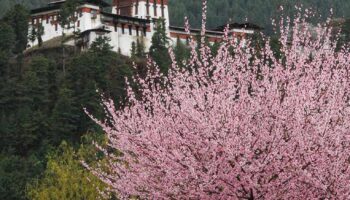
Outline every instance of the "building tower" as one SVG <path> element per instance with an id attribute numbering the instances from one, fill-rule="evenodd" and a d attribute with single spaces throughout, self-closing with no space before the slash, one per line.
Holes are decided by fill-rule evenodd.
<path id="1" fill-rule="evenodd" d="M 166 20 L 166 24 L 169 26 L 168 0 L 114 0 L 113 2 L 112 13 L 114 14 L 133 17 L 152 20 L 153 19 L 163 18 Z"/>

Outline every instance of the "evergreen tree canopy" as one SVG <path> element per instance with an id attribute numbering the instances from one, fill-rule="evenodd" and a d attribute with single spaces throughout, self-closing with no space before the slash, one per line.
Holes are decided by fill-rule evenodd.
<path id="1" fill-rule="evenodd" d="M 170 65 L 170 59 L 168 51 L 169 39 L 166 33 L 165 20 L 163 19 L 158 19 L 157 23 L 156 24 L 155 31 L 153 35 L 151 40 L 152 44 L 149 50 L 149 52 L 151 57 L 157 64 L 160 68 L 163 73 L 166 73 Z"/>
<path id="2" fill-rule="evenodd" d="M 8 13 L 4 16 L 3 21 L 12 27 L 13 29 L 16 40 L 15 40 L 13 52 L 16 53 L 21 53 L 22 51 L 26 49 L 27 45 L 28 37 L 28 25 L 29 13 L 27 9 L 21 5 L 15 5 L 14 7 L 10 9 Z"/>

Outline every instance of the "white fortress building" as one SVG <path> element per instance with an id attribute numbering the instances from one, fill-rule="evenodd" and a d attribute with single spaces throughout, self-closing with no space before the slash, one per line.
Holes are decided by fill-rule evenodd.
<path id="1" fill-rule="evenodd" d="M 151 45 L 151 39 L 155 30 L 157 19 L 161 18 L 165 19 L 166 27 L 166 32 L 173 45 L 179 38 L 182 42 L 186 43 L 190 37 L 183 27 L 175 27 L 170 25 L 168 0 L 113 0 L 112 6 L 102 0 L 80 0 L 72 21 L 70 26 L 61 27 L 59 20 L 59 16 L 61 8 L 64 4 L 65 0 L 56 1 L 52 1 L 45 7 L 38 8 L 31 11 L 31 18 L 29 22 L 29 35 L 34 30 L 42 29 L 43 33 L 41 37 L 42 41 L 45 42 L 61 37 L 63 31 L 67 36 L 74 35 L 79 39 L 68 41 L 64 44 L 69 45 L 77 45 L 81 50 L 88 49 L 92 43 L 98 37 L 104 36 L 110 38 L 110 44 L 113 48 L 113 51 L 119 52 L 124 55 L 130 55 L 133 42 L 142 42 L 147 53 Z M 252 34 L 261 28 L 252 24 L 247 23 L 245 24 L 230 24 L 230 33 L 234 37 L 241 38 L 245 38 L 247 34 Z M 207 35 L 209 42 L 218 42 L 222 39 L 225 26 L 221 26 L 213 30 L 208 30 Z M 38 38 L 27 43 L 29 48 L 39 45 Z M 201 31 L 198 29 L 191 29 L 191 35 L 198 35 Z M 106 10 L 112 10 L 108 13 Z"/>

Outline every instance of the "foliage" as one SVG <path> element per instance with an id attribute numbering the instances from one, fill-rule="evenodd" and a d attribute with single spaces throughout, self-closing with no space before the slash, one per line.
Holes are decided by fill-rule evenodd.
<path id="1" fill-rule="evenodd" d="M 137 57 L 143 59 L 141 58 L 145 58 L 146 52 L 145 54 L 145 49 L 144 42 L 141 38 L 141 42 L 138 38 L 136 45 L 136 55 Z"/>
<path id="2" fill-rule="evenodd" d="M 265 28 L 266 32 L 273 34 L 272 30 L 271 19 L 279 19 L 282 15 L 292 17 L 299 11 L 294 6 L 301 6 L 315 10 L 319 15 L 325 18 L 330 15 L 330 9 L 333 8 L 333 17 L 337 18 L 341 17 L 350 18 L 349 10 L 350 8 L 350 2 L 347 0 L 320 0 L 316 1 L 312 0 L 297 0 L 299 1 L 291 0 L 263 0 L 265 1 L 257 0 L 216 0 L 212 1 L 208 1 L 208 27 L 212 28 L 232 22 L 239 22 L 243 23 L 247 21 L 256 24 Z M 176 0 L 175 1 L 169 0 L 169 12 L 172 25 L 179 26 L 183 26 L 184 22 L 183 21 L 184 16 L 189 17 L 192 27 L 200 27 L 201 23 L 201 1 Z M 283 13 L 280 9 L 280 6 L 284 7 Z"/>
<path id="3" fill-rule="evenodd" d="M 26 184 L 34 179 L 38 179 L 44 171 L 47 160 L 45 156 L 60 145 L 63 140 L 76 148 L 81 142 L 81 137 L 89 131 L 99 132 L 99 128 L 88 120 L 83 111 L 83 107 L 87 107 L 95 114 L 103 113 L 96 90 L 97 88 L 120 103 L 125 99 L 125 86 L 124 77 L 129 76 L 133 73 L 131 60 L 111 51 L 111 47 L 105 38 L 98 39 L 87 52 L 75 52 L 70 48 L 66 47 L 66 76 L 63 77 L 61 48 L 39 48 L 33 51 L 21 52 L 23 36 L 28 30 L 22 31 L 22 25 L 28 23 L 28 18 L 23 17 L 21 7 L 15 7 L 5 16 L 13 16 L 19 21 L 15 21 L 10 17 L 0 21 L 0 132 L 0 199 L 27 199 L 24 192 Z M 95 94 L 95 99 L 91 98 Z"/>
<path id="4" fill-rule="evenodd" d="M 58 94 L 58 98 L 53 109 L 50 121 L 52 135 L 51 133 L 51 138 L 52 143 L 57 145 L 63 140 L 70 141 L 74 141 L 76 138 L 75 134 L 78 132 L 78 128 L 79 116 L 78 114 L 80 110 L 78 109 L 77 102 L 73 95 L 73 91 L 66 87 L 61 87 Z"/>
<path id="5" fill-rule="evenodd" d="M 340 48 L 345 45 L 349 46 L 348 45 L 350 44 L 350 20 L 348 19 L 346 20 L 345 20 L 336 25 L 333 25 L 333 26 L 335 30 L 335 35 L 339 33 L 340 33 L 340 39 L 339 37 L 338 47 Z"/>
<path id="6" fill-rule="evenodd" d="M 110 39 L 107 37 L 97 37 L 95 41 L 91 44 L 90 50 L 91 52 L 100 53 L 101 55 L 107 53 L 111 54 L 110 53 L 112 49 L 112 46 L 110 44 Z"/>
<path id="7" fill-rule="evenodd" d="M 28 24 L 29 14 L 28 10 L 24 7 L 20 5 L 16 5 L 11 9 L 9 10 L 2 20 L 13 28 L 14 32 L 14 34 L 16 38 L 13 49 L 13 52 L 18 54 L 19 53 L 26 49 L 27 45 L 28 38 Z"/>
<path id="8" fill-rule="evenodd" d="M 62 31 L 63 31 L 62 34 L 64 34 L 64 29 L 68 29 L 72 28 L 71 25 L 72 23 L 73 25 L 74 23 L 73 28 L 75 28 L 75 23 L 77 19 L 75 15 L 75 12 L 78 5 L 78 0 L 66 0 L 60 10 L 59 15 L 59 20 L 58 18 L 61 27 L 63 28 Z"/>
<path id="9" fill-rule="evenodd" d="M 111 47 L 108 42 L 108 38 L 100 37 L 91 46 L 90 50 L 87 52 L 74 57 L 68 67 L 67 84 L 73 92 L 73 96 L 76 100 L 76 104 L 78 107 L 76 108 L 77 122 L 79 122 L 74 124 L 77 126 L 77 133 L 82 133 L 75 136 L 75 141 L 79 141 L 81 136 L 89 130 L 98 131 L 92 123 L 87 118 L 82 111 L 84 107 L 97 115 L 102 115 L 103 110 L 99 102 L 99 96 L 97 90 L 103 91 L 107 95 L 113 98 L 118 102 L 122 102 L 126 97 L 124 77 L 130 77 L 133 72 L 131 68 L 131 62 L 111 51 Z"/>
<path id="10" fill-rule="evenodd" d="M 7 200 L 22 200 L 26 199 L 25 194 L 24 188 L 27 182 L 30 178 L 34 174 L 38 175 L 42 169 L 44 164 L 43 162 L 38 160 L 35 156 L 26 159 L 19 156 L 0 154 L 0 199 Z"/>
<path id="11" fill-rule="evenodd" d="M 180 39 L 181 38 L 177 38 L 176 45 L 174 49 L 174 51 L 177 63 L 180 65 L 178 66 L 182 66 L 183 61 L 188 59 L 190 55 L 190 52 L 188 48 Z"/>
<path id="12" fill-rule="evenodd" d="M 350 149 L 349 124 L 350 116 L 349 93 L 350 79 L 347 72 L 350 68 L 348 60 L 350 55 L 349 50 L 336 52 L 336 44 L 331 39 L 331 32 L 318 28 L 316 37 L 306 31 L 307 22 L 297 18 L 293 23 L 292 40 L 289 36 L 289 26 L 281 25 L 280 51 L 284 53 L 281 59 L 271 50 L 269 40 L 265 38 L 265 44 L 261 46 L 260 56 L 255 56 L 257 45 L 246 46 L 242 43 L 237 43 L 227 38 L 219 48 L 218 53 L 214 56 L 202 37 L 201 50 L 196 51 L 196 42 L 191 41 L 191 58 L 187 62 L 187 67 L 195 70 L 191 71 L 180 69 L 176 66 L 174 54 L 170 53 L 174 66 L 169 70 L 168 77 L 163 77 L 159 71 L 150 71 L 145 79 L 137 78 L 143 95 L 141 99 L 137 99 L 132 89 L 128 89 L 129 106 L 121 111 L 115 108 L 112 100 L 106 99 L 102 101 L 107 111 L 107 115 L 104 120 L 99 120 L 89 114 L 92 119 L 103 128 L 108 139 L 108 148 L 97 146 L 104 153 L 108 160 L 107 166 L 95 167 L 84 165 L 118 193 L 122 199 L 128 199 L 133 196 L 143 199 L 347 199 L 350 195 Z M 110 149 L 120 150 L 123 155 L 114 155 Z"/>
<path id="13" fill-rule="evenodd" d="M 168 52 L 169 39 L 166 33 L 166 29 L 167 29 L 166 25 L 165 20 L 160 18 L 157 22 L 151 42 L 152 44 L 149 50 L 149 53 L 152 58 L 159 67 L 164 74 L 168 71 L 168 67 L 170 66 L 170 58 Z"/>
<path id="14" fill-rule="evenodd" d="M 136 72 L 132 69 L 132 60 L 112 52 L 107 38 L 99 38 L 88 52 L 77 52 L 65 47 L 66 54 L 63 61 L 60 49 L 39 49 L 32 52 L 23 52 L 27 44 L 27 36 L 39 37 L 41 35 L 28 33 L 28 11 L 22 6 L 14 4 L 20 3 L 28 8 L 38 7 L 49 0 L 2 0 L 0 4 L 0 16 L 4 17 L 0 20 L 0 167 L 0 199 L 27 199 L 24 193 L 26 184 L 38 179 L 37 184 L 30 187 L 38 193 L 53 194 L 66 186 L 59 187 L 62 183 L 62 177 L 66 174 L 75 177 L 71 174 L 89 174 L 80 167 L 78 161 L 83 153 L 88 164 L 93 164 L 97 158 L 95 152 L 86 147 L 71 151 L 72 146 L 77 147 L 82 142 L 81 137 L 86 138 L 86 133 L 90 131 L 97 132 L 101 131 L 82 112 L 84 106 L 97 117 L 102 117 L 104 112 L 99 103 L 100 96 L 96 93 L 96 88 L 119 104 L 115 105 L 119 110 L 125 102 L 126 95 L 124 77 L 129 77 Z M 268 0 L 263 2 L 238 0 L 236 1 L 216 0 L 209 2 L 209 10 L 208 23 L 210 28 L 226 23 L 230 17 L 234 21 L 244 21 L 247 16 L 248 20 L 263 26 L 270 24 L 270 18 L 274 18 L 281 13 L 277 9 L 282 3 L 288 16 L 295 12 L 294 1 L 286 1 Z M 200 12 L 196 12 L 200 7 L 200 1 L 170 0 L 171 25 L 183 26 L 183 15 L 188 15 L 194 27 L 198 26 L 201 17 Z M 307 6 L 316 6 L 318 12 L 326 17 L 330 7 L 334 7 L 334 17 L 343 16 L 348 17 L 349 2 L 344 0 L 326 1 L 317 1 L 304 0 L 298 1 Z M 167 48 L 162 43 L 154 45 L 155 59 L 163 71 L 167 71 L 170 65 Z M 196 66 L 192 66 L 186 63 L 191 56 L 187 47 L 177 44 L 174 51 L 178 65 L 184 69 L 197 68 L 198 60 Z M 270 43 L 275 57 L 290 66 L 284 50 L 285 46 L 280 39 L 271 38 Z M 137 69 L 143 72 L 147 67 L 143 65 L 145 56 L 143 42 L 138 41 L 135 49 Z M 82 181 L 85 188 L 72 187 L 67 189 L 67 194 L 74 194 L 78 191 L 92 191 L 91 185 L 83 180 L 74 179 L 66 181 L 73 184 Z M 51 162 L 44 173 L 47 160 L 46 155 L 61 144 L 62 140 L 67 140 L 67 151 L 56 151 L 50 154 Z M 258 51 L 263 52 L 268 47 L 261 43 L 261 38 L 255 37 L 252 42 L 253 47 L 251 53 Z M 341 35 L 341 45 L 349 42 L 349 22 L 345 21 Z M 224 58 L 216 55 L 216 51 L 222 56 L 221 45 L 217 44 L 211 47 L 214 52 L 209 64 L 213 62 L 214 58 Z M 164 41 L 164 27 L 159 29 L 158 36 L 155 41 Z M 341 124 L 331 117 L 328 123 L 324 123 L 331 129 L 334 123 Z M 169 122 L 169 115 L 159 120 L 162 129 L 164 122 Z M 74 5 L 69 3 L 67 16 L 71 16 Z M 335 170 L 333 180 L 337 178 L 337 167 L 334 163 L 333 167 Z M 65 77 L 62 68 L 63 62 L 67 67 Z M 257 77 L 262 77 L 260 69 L 256 69 Z M 310 111 L 309 117 L 317 115 L 306 108 L 305 112 Z M 229 53 L 234 53 L 237 46 L 231 47 Z M 307 61 L 308 67 L 317 61 Z M 334 140 L 330 137 L 326 144 L 330 144 Z M 264 65 L 274 60 L 265 59 Z M 338 83 L 325 80 L 325 84 Z M 329 97 L 329 93 L 325 93 L 323 100 Z M 286 117 L 290 122 L 298 125 L 298 123 Z M 246 134 L 254 139 L 257 135 Z M 304 87 L 300 92 L 306 91 L 309 87 Z M 50 184 L 50 187 L 44 188 L 43 184 Z M 296 110 L 302 112 L 300 107 L 296 106 Z M 325 136 L 316 139 L 324 141 Z M 254 59 L 250 58 L 250 65 L 252 65 Z M 108 148 L 108 152 L 113 152 L 113 148 Z M 339 183 L 343 183 L 343 179 L 339 177 Z M 329 191 L 335 188 L 330 184 Z M 310 158 L 314 158 L 311 149 Z M 73 156 L 68 156 L 68 152 L 72 152 Z M 75 17 L 66 19 L 74 21 Z M 338 157 L 346 153 L 344 150 Z M 287 131 L 287 136 L 293 134 Z M 323 169 L 321 164 L 317 169 Z M 98 158 L 103 157 L 99 152 Z M 63 164 L 66 160 L 69 165 Z M 80 193 L 86 197 L 85 192 Z M 263 58 L 263 53 L 258 58 Z M 321 119 L 319 123 L 326 121 Z M 150 128 L 155 127 L 152 123 Z M 348 140 L 344 139 L 345 145 Z M 294 139 L 299 135 L 295 134 Z M 301 141 L 310 141 L 306 139 Z"/>
<path id="15" fill-rule="evenodd" d="M 37 27 L 36 35 L 38 40 L 38 44 L 40 48 L 41 47 L 43 42 L 42 37 L 45 33 L 44 30 L 44 26 L 43 28 L 42 24 L 39 24 L 38 29 Z"/>
<path id="16" fill-rule="evenodd" d="M 136 58 L 136 43 L 133 41 L 131 45 L 131 58 L 134 59 Z"/>
<path id="17" fill-rule="evenodd" d="M 43 178 L 28 186 L 27 196 L 31 199 L 36 200 L 46 200 L 48 199 L 53 200 L 72 199 L 81 200 L 91 200 L 102 199 L 99 190 L 103 190 L 104 186 L 99 180 L 83 168 L 79 161 L 81 157 L 74 149 L 65 142 L 62 143 L 57 150 L 49 155 L 46 169 Z"/>
<path id="18" fill-rule="evenodd" d="M 49 99 L 49 70 L 51 63 L 48 59 L 42 57 L 38 57 L 33 59 L 27 69 L 19 76 L 14 76 L 10 73 L 4 78 L 5 84 L 2 90 L 3 97 L 1 99 L 3 104 L 2 117 L 3 120 L 6 125 L 4 128 L 0 128 L 1 138 L 1 150 L 6 150 L 13 149 L 17 154 L 24 155 L 30 153 L 34 146 L 38 147 L 37 145 L 45 138 L 44 135 L 48 132 L 47 120 L 45 117 L 49 110 L 49 104 L 51 103 Z"/>
<path id="19" fill-rule="evenodd" d="M 14 31 L 11 26 L 6 23 L 2 22 L 0 24 L 0 50 L 7 53 L 10 53 L 10 51 L 12 48 L 13 44 L 15 40 L 15 36 Z M 6 57 L 3 58 L 6 59 Z"/>

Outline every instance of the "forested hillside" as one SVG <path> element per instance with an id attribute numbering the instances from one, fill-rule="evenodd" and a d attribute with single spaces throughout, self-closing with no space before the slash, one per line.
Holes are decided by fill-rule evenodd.
<path id="1" fill-rule="evenodd" d="M 6 12 L 8 10 L 14 5 L 19 3 L 24 5 L 29 8 L 35 8 L 40 6 L 41 5 L 46 4 L 44 3 L 50 1 L 48 0 L 0 0 L 0 16 L 3 16 Z"/>
<path id="2" fill-rule="evenodd" d="M 313 8 L 319 14 L 323 16 L 329 16 L 330 9 L 333 8 L 335 17 L 343 17 L 347 18 L 350 17 L 350 1 L 346 0 L 268 0 L 208 0 L 208 23 L 209 27 L 215 27 L 231 21 L 234 22 L 243 22 L 246 20 L 268 28 L 271 23 L 271 19 L 280 16 L 279 7 L 284 6 L 284 13 L 291 15 L 295 13 L 295 5 L 302 5 L 309 8 Z M 197 27 L 200 25 L 201 13 L 201 0 L 169 0 L 171 25 L 182 26 L 184 17 L 187 16 L 191 19 L 191 24 Z M 29 8 L 37 7 L 50 0 L 0 0 L 0 15 L 11 6 L 17 3 L 22 3 Z M 107 0 L 107 2 L 111 2 L 111 0 Z"/>
<path id="3" fill-rule="evenodd" d="M 100 156 L 92 147 L 92 140 L 101 141 L 105 139 L 100 130 L 84 113 L 83 108 L 87 108 L 91 113 L 98 117 L 102 116 L 103 110 L 100 104 L 100 97 L 96 89 L 118 102 L 124 100 L 126 95 L 124 78 L 137 74 L 143 76 L 145 68 L 145 53 L 142 45 L 134 44 L 132 49 L 132 57 L 128 58 L 112 51 L 107 39 L 101 38 L 93 43 L 92 47 L 89 51 L 81 52 L 71 47 L 63 46 L 64 35 L 55 47 L 44 47 L 27 50 L 29 8 L 39 7 L 49 0 L 0 0 L 0 79 L 0 200 L 53 199 L 97 199 L 96 186 L 103 187 L 87 170 L 82 167 L 79 161 L 89 158 L 92 163 L 94 158 Z M 270 22 L 270 18 L 278 15 L 277 9 L 282 1 L 288 14 L 293 13 L 295 1 L 267 0 L 209 0 L 209 12 L 208 23 L 211 28 L 225 23 L 231 20 L 240 22 L 246 19 L 266 28 Z M 194 26 L 199 26 L 201 15 L 201 0 L 169 0 L 171 24 L 182 26 L 184 16 L 189 16 Z M 350 0 L 299 0 L 307 6 L 316 6 L 318 11 L 323 15 L 327 14 L 330 7 L 334 6 L 336 16 L 350 15 Z M 149 54 L 160 66 L 165 73 L 170 64 L 166 40 L 164 31 L 152 40 L 152 46 Z M 189 55 L 188 48 L 178 41 L 174 50 L 179 63 Z M 350 23 L 347 23 L 346 42 L 350 41 Z M 276 56 L 280 45 L 275 43 Z M 212 50 L 217 50 L 217 44 L 212 46 Z M 13 6 L 19 2 L 25 6 Z M 258 49 L 259 43 L 255 42 Z M 133 63 L 138 67 L 134 68 Z"/>
<path id="4" fill-rule="evenodd" d="M 334 8 L 334 17 L 350 17 L 349 8 L 350 10 L 350 1 L 346 0 L 268 0 L 208 0 L 208 20 L 207 22 L 209 27 L 213 27 L 230 22 L 243 22 L 247 20 L 260 26 L 270 29 L 271 19 L 279 17 L 281 13 L 279 10 L 280 6 L 284 7 L 283 13 L 289 15 L 294 15 L 296 11 L 295 6 L 298 5 L 308 8 L 312 8 L 319 14 L 323 16 L 329 16 L 331 8 Z M 191 20 L 191 24 L 195 26 L 199 26 L 201 21 L 201 14 L 200 10 L 201 6 L 201 0 L 195 0 L 191 1 L 185 0 L 170 1 L 170 6 L 171 24 L 181 26 L 183 23 L 184 16 L 188 16 Z"/>
<path id="5" fill-rule="evenodd" d="M 95 40 L 88 51 L 81 52 L 75 48 L 63 45 L 66 39 L 64 35 L 53 42 L 27 50 L 28 26 L 29 11 L 21 5 L 16 5 L 8 10 L 0 21 L 0 200 L 40 199 L 44 200 L 81 199 L 98 199 L 99 194 L 96 189 L 97 185 L 103 186 L 78 162 L 83 158 L 90 160 L 95 157 L 95 151 L 91 148 L 92 140 L 99 141 L 104 139 L 100 129 L 92 122 L 84 112 L 84 108 L 100 117 L 103 112 L 100 102 L 100 95 L 96 91 L 114 99 L 119 107 L 125 98 L 125 78 L 137 74 L 144 74 L 145 52 L 143 46 L 138 43 L 133 46 L 131 58 L 123 56 L 111 50 L 109 39 L 101 37 Z M 166 43 L 166 38 L 154 37 L 150 54 L 160 66 L 169 66 Z M 165 32 L 156 34 L 165 36 Z M 138 67 L 135 69 L 133 63 Z"/>

